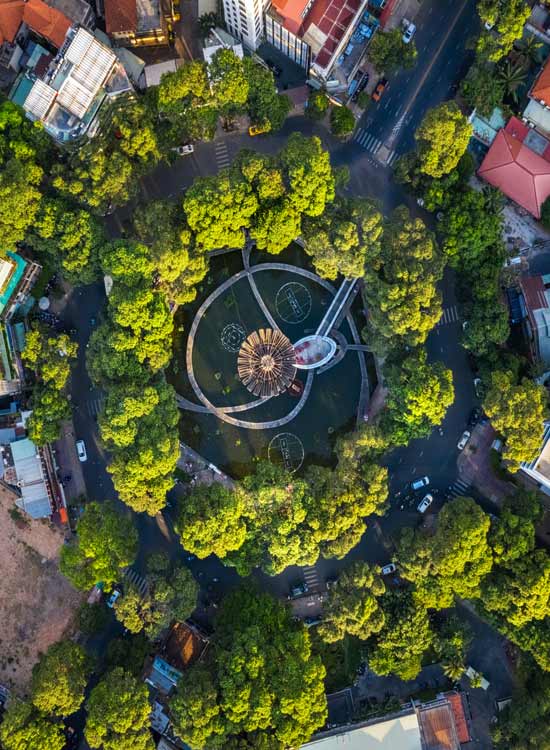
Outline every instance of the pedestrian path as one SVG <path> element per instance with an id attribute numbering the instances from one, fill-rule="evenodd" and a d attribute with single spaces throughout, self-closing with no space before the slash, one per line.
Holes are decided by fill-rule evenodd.
<path id="1" fill-rule="evenodd" d="M 125 580 L 130 584 L 134 586 L 142 597 L 144 596 L 147 590 L 147 581 L 133 569 L 129 567 L 125 569 L 124 574 Z"/>
<path id="2" fill-rule="evenodd" d="M 378 153 L 383 144 L 381 140 L 369 132 L 359 128 L 354 135 L 354 140 L 361 146 L 375 157 Z M 394 150 L 390 150 L 388 155 L 384 163 L 387 166 L 392 166 L 399 155 Z"/>
<path id="3" fill-rule="evenodd" d="M 97 397 L 86 401 L 84 406 L 86 413 L 93 417 L 98 415 L 102 409 L 105 401 L 105 395 L 101 395 Z"/>
<path id="4" fill-rule="evenodd" d="M 230 160 L 228 150 L 225 141 L 218 140 L 215 145 L 215 152 L 217 165 L 220 170 L 229 166 L 230 164 Z"/>
<path id="5" fill-rule="evenodd" d="M 310 592 L 312 591 L 321 589 L 321 582 L 316 566 L 303 566 L 302 570 L 304 578 Z"/>
<path id="6" fill-rule="evenodd" d="M 458 322 L 460 318 L 457 305 L 453 305 L 443 309 L 442 315 L 436 325 L 437 326 L 445 325 Z"/>
<path id="7" fill-rule="evenodd" d="M 462 480 L 458 479 L 454 483 L 448 492 L 454 497 L 461 496 L 467 496 L 470 488 L 472 485 Z"/>

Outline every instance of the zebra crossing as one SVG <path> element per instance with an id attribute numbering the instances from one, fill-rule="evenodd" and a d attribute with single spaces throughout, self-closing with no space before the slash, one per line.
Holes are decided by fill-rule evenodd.
<path id="1" fill-rule="evenodd" d="M 360 129 L 355 133 L 354 138 L 355 141 L 366 150 L 372 154 L 375 158 L 383 144 L 381 140 L 362 128 L 358 128 Z M 393 150 L 390 151 L 385 161 L 386 166 L 392 166 L 399 155 Z"/>
<path id="2" fill-rule="evenodd" d="M 458 322 L 460 318 L 457 305 L 453 305 L 443 309 L 442 315 L 436 325 L 437 326 L 445 325 L 453 323 Z"/>
<path id="3" fill-rule="evenodd" d="M 84 406 L 85 410 L 89 415 L 93 417 L 97 416 L 102 409 L 105 401 L 105 397 L 103 394 L 95 398 L 86 401 Z"/>
<path id="4" fill-rule="evenodd" d="M 302 569 L 303 575 L 309 591 L 321 588 L 321 581 L 317 570 L 315 566 L 303 566 Z"/>
<path id="5" fill-rule="evenodd" d="M 472 485 L 462 480 L 458 479 L 454 483 L 449 490 L 449 494 L 454 497 L 467 495 L 468 492 L 471 486 Z"/>
<path id="6" fill-rule="evenodd" d="M 136 588 L 139 594 L 143 597 L 147 590 L 147 581 L 133 569 L 129 567 L 124 570 L 124 575 L 125 579 L 128 583 Z"/>
<path id="7" fill-rule="evenodd" d="M 228 150 L 225 141 L 216 141 L 215 148 L 215 152 L 217 165 L 220 170 L 229 166 L 230 164 L 230 160 Z"/>

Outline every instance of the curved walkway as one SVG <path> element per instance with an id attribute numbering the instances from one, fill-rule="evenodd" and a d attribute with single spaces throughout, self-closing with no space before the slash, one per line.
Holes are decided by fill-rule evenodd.
<path id="1" fill-rule="evenodd" d="M 319 284 L 332 293 L 337 294 L 334 285 L 310 271 L 285 263 L 266 263 L 250 268 L 249 263 L 250 252 L 245 249 L 243 253 L 243 262 L 245 268 L 225 281 L 211 293 L 198 309 L 190 329 L 186 351 L 186 365 L 188 377 L 195 394 L 203 406 L 193 404 L 178 394 L 178 404 L 193 411 L 211 413 L 227 423 L 243 428 L 256 430 L 277 428 L 286 424 L 294 419 L 302 409 L 308 399 L 313 383 L 314 371 L 309 371 L 303 391 L 295 407 L 286 415 L 278 419 L 262 422 L 253 422 L 230 416 L 230 414 L 245 411 L 259 405 L 268 399 L 259 399 L 253 402 L 230 407 L 216 407 L 205 395 L 195 377 L 193 365 L 193 352 L 195 336 L 202 317 L 215 300 L 240 279 L 248 277 L 253 294 L 267 319 L 275 328 L 279 328 L 270 313 L 257 288 L 253 275 L 261 271 L 278 270 L 303 276 Z M 358 351 L 361 374 L 361 393 L 360 404 L 364 399 L 364 393 L 368 391 L 368 379 L 363 351 Z M 356 324 L 349 312 L 346 316 L 355 344 L 361 344 Z M 357 417 L 359 422 L 360 416 L 358 412 Z"/>

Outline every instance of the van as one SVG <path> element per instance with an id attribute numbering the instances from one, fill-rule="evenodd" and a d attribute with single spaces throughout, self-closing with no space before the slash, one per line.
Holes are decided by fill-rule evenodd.
<path id="1" fill-rule="evenodd" d="M 421 489 L 429 484 L 429 478 L 426 476 L 414 480 L 411 484 L 411 486 L 414 491 L 420 490 Z"/>

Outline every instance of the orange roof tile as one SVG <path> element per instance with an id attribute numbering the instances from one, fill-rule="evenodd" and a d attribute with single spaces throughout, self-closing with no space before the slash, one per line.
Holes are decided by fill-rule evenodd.
<path id="1" fill-rule="evenodd" d="M 0 44 L 6 42 L 13 43 L 17 35 L 23 19 L 24 4 L 23 0 L 0 0 Z"/>
<path id="2" fill-rule="evenodd" d="M 460 744 L 467 744 L 471 739 L 465 712 L 463 700 L 462 696 L 457 691 L 444 693 L 444 697 L 449 701 L 453 715 L 458 738 Z"/>
<path id="3" fill-rule="evenodd" d="M 23 20 L 32 30 L 52 43 L 55 47 L 59 48 L 63 44 L 67 32 L 73 23 L 62 13 L 56 9 L 49 6 L 41 0 L 27 0 L 24 7 Z"/>
<path id="4" fill-rule="evenodd" d="M 135 32 L 137 29 L 138 18 L 137 13 L 137 5 L 136 0 L 104 0 L 105 19 L 106 29 L 107 33 L 128 32 Z"/>
<path id="5" fill-rule="evenodd" d="M 303 22 L 303 14 L 308 4 L 308 0 L 273 0 L 272 5 L 276 11 L 284 20 L 284 27 L 294 34 L 297 34 Z"/>
<path id="6" fill-rule="evenodd" d="M 550 103 L 550 58 L 548 58 L 538 77 L 533 85 L 530 93 L 531 97 L 540 101 L 544 101 L 546 103 Z"/>
<path id="7" fill-rule="evenodd" d="M 540 210 L 543 202 L 550 194 L 550 163 L 501 128 L 493 142 L 478 171 L 478 175 L 486 181 L 499 189 L 506 195 L 528 211 L 536 218 L 540 218 Z"/>

